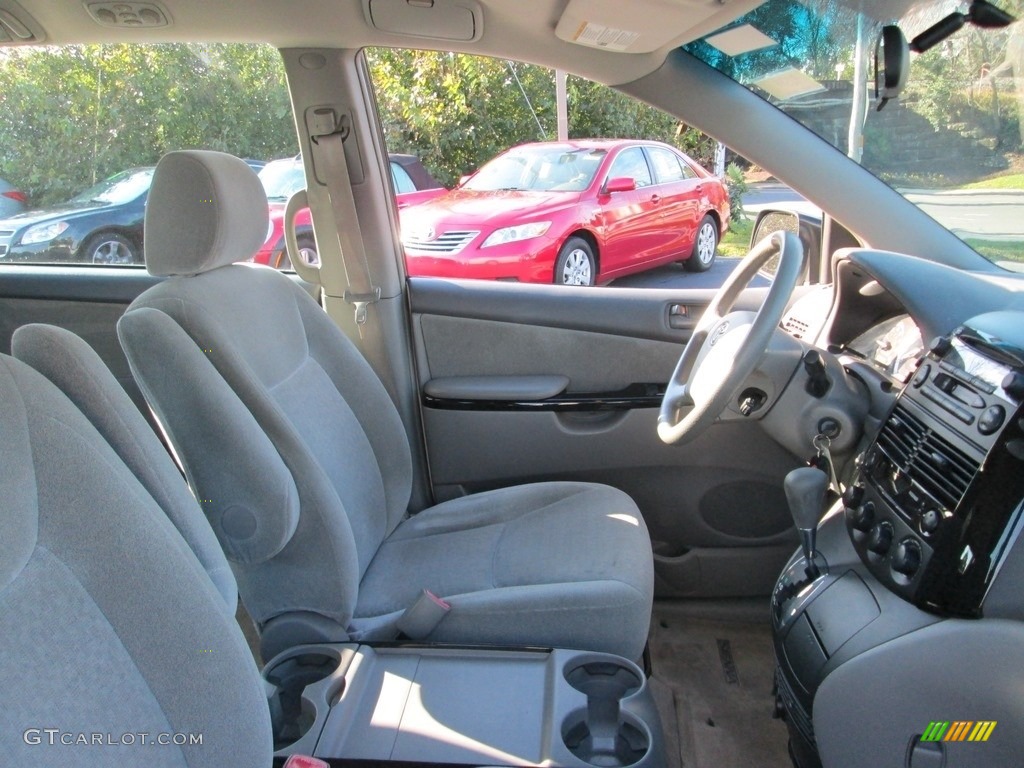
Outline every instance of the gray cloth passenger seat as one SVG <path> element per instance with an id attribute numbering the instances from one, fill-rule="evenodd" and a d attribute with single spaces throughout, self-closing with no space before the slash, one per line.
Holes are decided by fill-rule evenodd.
<path id="1" fill-rule="evenodd" d="M 257 768 L 272 764 L 271 722 L 264 688 L 240 630 L 200 562 L 167 515 L 92 424 L 50 381 L 22 362 L 0 354 L 0 681 L 0 765 L 143 768 Z M 197 529 L 205 523 L 195 515 L 187 527 Z"/>
<path id="2" fill-rule="evenodd" d="M 538 645 L 611 652 L 636 660 L 646 643 L 653 593 L 653 563 L 648 532 L 635 503 L 625 494 L 608 486 L 580 483 L 539 483 L 468 496 L 408 516 L 413 464 L 405 430 L 390 396 L 363 357 L 308 294 L 283 273 L 246 262 L 262 243 L 267 227 L 267 200 L 257 177 L 242 161 L 219 152 L 188 151 L 168 153 L 157 166 L 148 200 L 145 225 L 147 269 L 167 278 L 132 302 L 117 328 L 138 385 L 162 424 L 234 570 L 244 604 L 261 629 L 264 658 L 301 642 L 388 639 L 397 621 L 426 588 L 449 602 L 452 610 L 419 639 L 433 643 Z"/>

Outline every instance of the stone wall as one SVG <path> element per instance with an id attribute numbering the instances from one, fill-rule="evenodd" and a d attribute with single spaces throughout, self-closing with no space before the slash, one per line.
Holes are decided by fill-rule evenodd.
<path id="1" fill-rule="evenodd" d="M 898 175 L 933 175 L 940 170 L 952 181 L 961 182 L 970 180 L 970 176 L 985 175 L 1006 167 L 1005 157 L 993 150 L 994 140 L 978 127 L 956 122 L 937 130 L 927 118 L 915 111 L 913 102 L 891 102 L 880 112 L 870 107 L 864 131 L 864 149 L 863 164 L 870 169 L 882 169 Z M 827 83 L 828 91 L 784 108 L 842 151 L 846 152 L 852 87 L 850 83 Z"/>

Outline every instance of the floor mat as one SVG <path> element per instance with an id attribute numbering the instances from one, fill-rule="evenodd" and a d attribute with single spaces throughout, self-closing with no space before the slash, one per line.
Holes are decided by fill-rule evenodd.
<path id="1" fill-rule="evenodd" d="M 689 768 L 791 768 L 787 747 L 787 730 L 783 722 L 772 718 L 773 702 L 772 694 L 774 659 L 768 618 L 755 622 L 695 618 L 670 603 L 655 605 L 650 641 L 654 678 L 671 692 L 671 698 L 664 695 L 658 697 L 670 750 L 678 743 L 679 763 L 670 758 L 670 763 Z"/>

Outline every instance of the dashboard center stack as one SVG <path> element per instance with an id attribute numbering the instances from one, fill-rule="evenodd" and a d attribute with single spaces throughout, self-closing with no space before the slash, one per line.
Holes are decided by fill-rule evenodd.
<path id="1" fill-rule="evenodd" d="M 851 696 L 871 701 L 882 695 L 908 703 L 908 723 L 888 723 L 903 738 L 908 761 L 917 751 L 928 752 L 934 745 L 921 744 L 922 715 L 911 715 L 909 703 L 924 693 L 914 689 L 914 667 L 923 669 L 935 659 L 913 645 L 920 639 L 922 649 L 934 635 L 984 628 L 980 619 L 1024 619 L 1024 601 L 1013 586 L 1024 572 L 1024 545 L 1017 545 L 1024 518 L 1024 332 L 1017 312 L 998 312 L 977 316 L 947 335 L 935 339 L 894 401 L 869 445 L 857 458 L 856 469 L 839 505 L 823 520 L 818 531 L 820 562 L 808 570 L 804 556 L 797 552 L 781 575 L 772 598 L 778 706 L 790 729 L 791 753 L 798 768 L 816 768 L 825 755 L 817 741 L 823 726 L 832 733 L 834 724 L 815 719 L 829 675 L 858 677 L 882 666 L 887 655 L 904 660 L 885 678 L 891 690 L 872 689 L 869 683 Z M 905 670 L 910 688 L 897 681 Z M 967 672 L 949 670 L 950 679 Z"/>
<path id="2" fill-rule="evenodd" d="M 981 617 L 985 597 L 1008 549 L 1024 495 L 1022 401 L 1024 397 L 1024 359 L 1019 348 L 1006 345 L 996 314 L 976 319 L 977 327 L 963 326 L 949 337 L 938 337 L 902 393 L 871 447 L 862 455 L 858 475 L 844 498 L 849 535 L 864 564 L 882 584 L 924 610 L 950 616 Z"/>

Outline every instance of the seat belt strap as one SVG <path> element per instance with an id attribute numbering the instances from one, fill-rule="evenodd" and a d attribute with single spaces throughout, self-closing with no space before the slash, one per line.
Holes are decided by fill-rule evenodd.
<path id="1" fill-rule="evenodd" d="M 334 109 L 325 107 L 317 110 L 315 114 L 317 132 L 311 138 L 321 150 L 319 158 L 323 163 L 323 172 L 338 234 L 342 258 L 348 284 L 343 299 L 354 306 L 355 319 L 361 337 L 367 317 L 367 307 L 379 301 L 381 296 L 381 287 L 373 285 L 355 205 L 344 147 L 344 142 L 351 131 L 344 121 L 337 121 Z"/>

